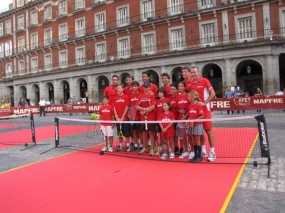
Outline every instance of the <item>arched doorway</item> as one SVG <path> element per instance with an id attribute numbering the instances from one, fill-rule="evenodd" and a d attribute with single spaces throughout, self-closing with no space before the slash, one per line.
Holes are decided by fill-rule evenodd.
<path id="1" fill-rule="evenodd" d="M 48 100 L 54 103 L 54 88 L 52 83 L 48 83 L 47 85 L 48 89 Z"/>
<path id="2" fill-rule="evenodd" d="M 120 80 L 121 78 L 120 83 L 123 84 L 125 86 L 127 86 L 126 81 L 126 77 L 130 75 L 129 73 L 122 73 L 119 77 Z"/>
<path id="3" fill-rule="evenodd" d="M 216 97 L 223 97 L 224 90 L 223 87 L 222 75 L 222 71 L 220 67 L 218 65 L 214 64 L 207 64 L 203 69 L 202 77 L 203 75 L 203 77 L 208 79 L 210 82 L 216 94 Z"/>
<path id="4" fill-rule="evenodd" d="M 88 85 L 85 79 L 82 79 L 80 82 L 79 88 L 80 92 L 80 98 L 86 103 L 88 103 Z"/>
<path id="5" fill-rule="evenodd" d="M 104 95 L 104 89 L 109 85 L 109 81 L 107 77 L 103 76 L 100 76 L 98 82 L 98 94 L 99 92 L 98 96 L 99 100 L 97 101 L 101 102 Z"/>
<path id="6" fill-rule="evenodd" d="M 178 85 L 178 83 L 184 80 L 183 76 L 182 75 L 182 67 L 177 67 L 173 69 L 172 72 L 172 84 Z"/>
<path id="7" fill-rule="evenodd" d="M 64 81 L 63 84 L 63 92 L 64 96 L 63 94 L 64 99 L 63 97 L 63 102 L 65 105 L 70 97 L 70 90 L 69 83 L 66 81 Z"/>
<path id="8" fill-rule="evenodd" d="M 24 99 L 27 99 L 27 90 L 25 86 L 22 86 L 19 88 L 20 96 L 21 97 Z"/>
<path id="9" fill-rule="evenodd" d="M 33 89 L 34 87 L 35 101 L 35 105 L 38 105 L 40 100 L 40 90 L 38 85 L 34 85 Z"/>
<path id="10" fill-rule="evenodd" d="M 244 92 L 248 91 L 250 95 L 254 95 L 255 92 L 257 88 L 259 88 L 263 91 L 263 83 L 262 69 L 261 65 L 257 62 L 252 60 L 245 60 L 247 61 L 242 61 L 237 67 L 236 77 L 237 81 L 237 85 Z"/>

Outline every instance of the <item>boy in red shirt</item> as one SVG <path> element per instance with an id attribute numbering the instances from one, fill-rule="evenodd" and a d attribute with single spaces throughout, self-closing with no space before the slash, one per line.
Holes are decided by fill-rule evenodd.
<path id="1" fill-rule="evenodd" d="M 101 121 L 110 121 L 114 119 L 113 107 L 110 105 L 109 104 L 109 97 L 107 96 L 103 96 L 102 103 L 103 101 L 103 105 L 100 107 L 99 111 L 101 123 L 100 121 L 100 129 L 107 142 L 103 148 L 102 151 L 106 151 L 113 152 L 113 131 L 114 125 L 111 123 L 106 123 Z"/>
<path id="2" fill-rule="evenodd" d="M 117 88 L 117 92 L 118 92 L 117 96 L 113 99 L 114 114 L 116 121 L 128 121 L 128 113 L 129 103 L 129 99 L 128 95 L 124 94 L 123 91 L 123 85 L 118 85 Z M 131 124 L 127 123 L 116 123 L 118 135 L 121 129 L 124 136 L 126 139 L 126 149 L 128 149 L 131 137 Z M 121 137 L 119 137 L 119 145 L 117 151 L 122 151 L 123 149 L 123 138 Z"/>

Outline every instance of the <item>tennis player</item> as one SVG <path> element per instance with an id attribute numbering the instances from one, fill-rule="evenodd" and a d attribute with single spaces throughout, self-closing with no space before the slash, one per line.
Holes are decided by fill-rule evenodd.
<path id="1" fill-rule="evenodd" d="M 186 90 L 188 93 L 191 89 L 192 80 L 191 75 L 190 68 L 186 66 L 187 67 L 183 67 L 182 70 L 182 74 L 184 81 L 183 81 L 185 84 Z"/>
<path id="2" fill-rule="evenodd" d="M 114 120 L 113 106 L 109 105 L 109 97 L 107 96 L 103 96 L 102 100 L 103 104 L 100 108 L 99 111 L 101 123 L 100 121 L 100 129 L 102 132 L 104 137 L 106 138 L 107 142 L 106 146 L 103 147 L 102 151 L 106 151 L 113 152 L 113 131 L 114 125 L 115 124 L 102 122 L 103 121 L 109 121 Z"/>
<path id="3" fill-rule="evenodd" d="M 162 84 L 162 88 L 164 88 L 166 92 L 166 93 L 165 97 L 168 98 L 169 98 L 170 95 L 171 97 L 170 90 L 171 85 L 170 82 L 170 75 L 167 73 L 162 73 L 161 75 L 161 79 L 163 86 Z"/>
<path id="4" fill-rule="evenodd" d="M 130 146 L 129 145 L 129 150 L 126 151 L 138 151 L 141 146 L 141 144 L 139 144 L 143 141 L 142 136 L 142 134 L 140 130 L 140 124 L 134 122 L 132 126 L 132 140 L 134 144 L 134 147 Z M 138 90 L 139 84 L 139 82 L 135 81 L 134 80 L 131 84 L 132 88 L 132 92 L 129 96 L 129 99 L 130 107 L 132 106 L 136 106 L 137 103 L 141 94 Z M 134 121 L 139 121 L 140 119 L 139 113 L 137 111 Z M 129 118 L 130 120 L 134 120 L 130 117 Z"/>
<path id="5" fill-rule="evenodd" d="M 165 147 L 169 147 L 167 146 L 167 142 L 168 142 L 170 149 L 169 158 L 173 158 L 175 157 L 174 150 L 174 139 L 175 133 L 173 123 L 159 123 L 161 130 L 161 142 L 160 146 L 164 148 L 162 158 L 165 159 L 168 157 L 167 154 L 168 150 L 165 150 Z M 175 120 L 175 118 L 173 112 L 172 113 L 170 103 L 169 101 L 165 101 L 164 103 L 163 101 L 163 111 L 160 115 L 158 120 L 161 121 L 171 121 Z"/>
<path id="6" fill-rule="evenodd" d="M 144 93 L 141 94 L 138 101 L 136 105 L 136 109 L 139 111 L 140 115 L 140 120 L 143 121 L 153 121 L 156 119 L 155 114 L 155 108 L 156 102 L 155 97 L 152 91 L 151 90 L 151 83 L 148 81 L 144 81 L 143 85 Z M 156 124 L 152 123 L 141 124 L 141 128 L 143 139 L 143 147 L 140 151 L 139 154 L 143 154 L 147 152 L 147 141 L 148 137 L 149 137 L 151 145 L 150 151 L 150 155 L 153 156 L 154 154 L 154 149 L 153 151 L 154 143 L 154 135 L 155 125 Z"/>
<path id="7" fill-rule="evenodd" d="M 158 89 L 156 85 L 150 82 L 150 73 L 146 72 L 143 72 L 142 75 L 142 79 L 143 83 L 145 82 L 149 82 L 150 84 L 150 90 L 156 97 Z M 142 93 L 144 93 L 144 84 L 142 84 L 139 88 L 139 92 Z"/>
<path id="8" fill-rule="evenodd" d="M 116 95 L 117 97 L 117 88 L 116 90 L 119 81 L 119 77 L 117 75 L 113 75 L 112 78 L 112 84 L 108 86 L 104 89 L 104 96 L 108 96 L 109 98 L 109 104 L 112 105 L 113 105 L 113 100 Z"/>
<path id="9" fill-rule="evenodd" d="M 204 108 L 204 118 L 207 119 L 211 119 L 212 115 L 209 102 L 215 97 L 215 92 L 211 84 L 208 79 L 201 77 L 200 73 L 198 68 L 194 66 L 194 67 L 191 68 L 191 76 L 193 80 L 192 84 L 190 89 L 193 90 L 197 91 L 201 100 L 201 101 L 197 103 Z M 214 136 L 212 130 L 212 122 L 208 121 L 207 122 L 203 122 L 204 129 L 206 132 L 210 145 L 210 154 L 208 158 L 208 161 L 213 161 L 217 158 L 216 157 L 214 146 L 215 141 Z M 207 154 L 204 141 L 205 141 L 204 136 L 204 134 L 201 138 L 202 150 L 202 157 L 207 157 Z"/>
<path id="10" fill-rule="evenodd" d="M 124 94 L 123 91 L 123 84 L 122 86 L 121 84 L 117 86 L 117 95 L 114 99 L 113 104 L 114 109 L 114 113 L 116 121 L 128 121 L 128 113 L 129 103 L 129 99 L 128 95 Z M 118 135 L 121 129 L 122 130 L 123 135 L 126 139 L 126 151 L 128 148 L 130 143 L 131 137 L 131 124 L 127 123 L 116 123 Z M 117 149 L 117 151 L 121 151 L 124 149 L 123 144 L 123 137 L 119 137 L 119 145 Z"/>
<path id="11" fill-rule="evenodd" d="M 199 94 L 195 90 L 191 90 L 188 94 L 190 104 L 189 104 L 188 108 L 188 112 L 187 115 L 189 120 L 190 118 L 188 133 L 191 138 L 191 149 L 195 150 L 192 150 L 194 155 L 192 155 L 192 151 L 189 155 L 189 161 L 192 162 L 198 162 L 202 161 L 201 154 L 201 146 L 200 139 L 203 134 L 204 131 L 202 122 L 190 122 L 193 120 L 200 119 L 204 118 L 204 111 L 202 106 L 199 106 L 198 102 L 200 101 Z"/>
<path id="12" fill-rule="evenodd" d="M 184 82 L 180 82 L 178 85 L 178 90 L 179 94 L 176 100 L 177 103 L 176 110 L 178 114 L 177 115 L 177 120 L 181 120 L 184 119 L 184 115 L 186 114 L 189 103 L 188 96 L 185 89 L 185 84 Z M 187 142 L 187 138 L 179 138 L 180 142 L 180 154 L 179 158 L 185 158 L 189 156 Z"/>
<path id="13" fill-rule="evenodd" d="M 158 99 L 156 101 L 156 120 L 158 120 L 160 116 L 163 112 L 163 103 L 167 101 L 170 102 L 170 100 L 169 99 L 165 97 L 166 93 L 166 90 L 162 87 L 158 89 Z M 156 125 L 156 131 L 158 135 L 154 135 L 156 136 L 155 140 L 156 138 L 156 144 L 158 144 L 157 141 L 159 138 L 161 131 L 160 125 Z"/>
<path id="14" fill-rule="evenodd" d="M 123 90 L 126 95 L 130 95 L 132 92 L 132 87 L 131 83 L 134 81 L 134 77 L 130 75 L 128 75 L 125 79 L 126 86 L 124 88 L 124 90 Z"/>
<path id="15" fill-rule="evenodd" d="M 177 85 L 175 84 L 171 84 L 170 89 L 170 94 L 169 98 L 171 106 L 171 109 L 174 115 L 175 119 L 176 121 L 177 119 L 177 117 L 178 113 L 176 109 L 177 103 L 178 92 Z M 179 155 L 178 139 L 176 135 L 174 137 L 175 149 L 174 151 L 175 155 Z M 173 123 L 175 129 L 177 124 L 178 123 Z"/>

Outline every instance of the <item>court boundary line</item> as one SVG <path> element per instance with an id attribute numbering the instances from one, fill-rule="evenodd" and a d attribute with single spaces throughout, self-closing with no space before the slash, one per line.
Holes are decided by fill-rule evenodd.
<path id="1" fill-rule="evenodd" d="M 236 190 L 240 179 L 243 173 L 248 162 L 249 158 L 252 153 L 254 147 L 255 147 L 257 140 L 258 142 L 259 133 L 257 133 L 257 134 L 246 158 L 245 159 L 244 163 L 243 163 L 241 168 L 230 190 L 224 202 L 220 211 L 220 213 L 222 213 L 226 211 L 231 200 L 235 191 Z"/>

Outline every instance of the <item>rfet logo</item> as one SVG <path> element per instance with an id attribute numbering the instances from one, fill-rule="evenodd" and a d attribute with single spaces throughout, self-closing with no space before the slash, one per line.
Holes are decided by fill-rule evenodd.
<path id="1" fill-rule="evenodd" d="M 245 105 L 250 105 L 250 98 L 248 97 L 242 97 L 238 98 L 234 98 L 234 104 L 236 105 L 240 105 L 238 106 L 242 105 L 244 106 Z"/>

